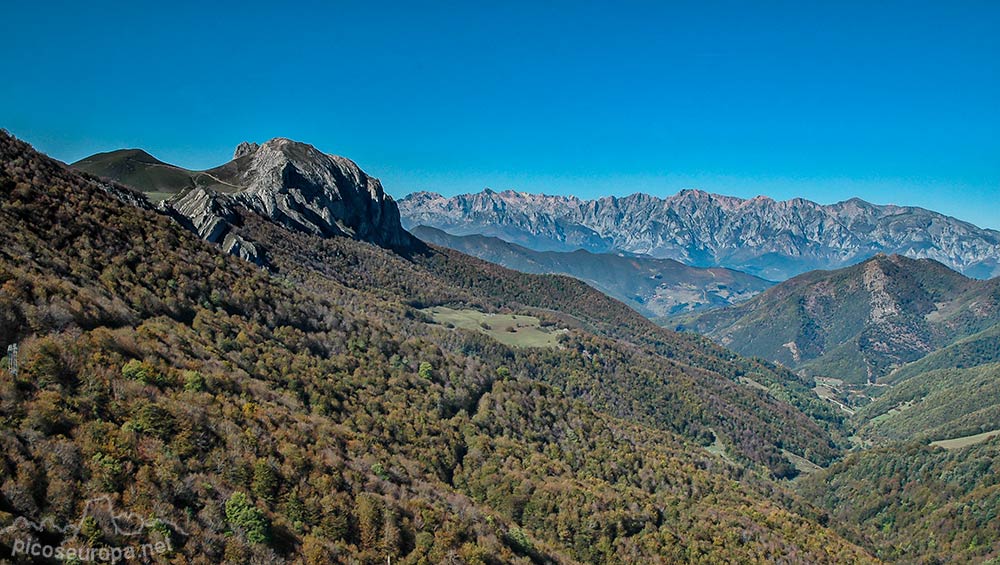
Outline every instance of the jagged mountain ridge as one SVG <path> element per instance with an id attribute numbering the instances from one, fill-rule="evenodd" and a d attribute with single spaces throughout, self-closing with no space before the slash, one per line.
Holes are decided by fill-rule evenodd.
<path id="1" fill-rule="evenodd" d="M 771 282 L 737 271 L 720 268 L 705 269 L 688 266 L 671 259 L 658 259 L 640 255 L 594 253 L 584 250 L 569 252 L 540 252 L 493 237 L 475 235 L 455 236 L 429 226 L 418 226 L 410 231 L 425 242 L 450 248 L 522 272 L 544 274 L 551 273 L 564 274 L 578 278 L 649 317 L 664 317 L 734 304 L 747 300 L 771 286 Z"/>
<path id="2" fill-rule="evenodd" d="M 826 206 L 800 198 L 780 202 L 766 197 L 747 199 L 718 195 L 698 190 L 685 190 L 664 199 L 642 194 L 585 200 L 570 196 L 554 196 L 511 191 L 485 191 L 448 198 L 432 192 L 414 192 L 399 201 L 404 227 L 427 225 L 458 235 L 480 234 L 496 237 L 540 251 L 584 249 L 594 252 L 623 251 L 675 259 L 693 266 L 734 268 L 771 280 L 783 280 L 810 270 L 838 268 L 862 261 L 880 252 L 935 259 L 967 275 L 982 278 L 1000 275 L 1000 232 L 980 228 L 963 221 L 921 208 L 871 204 L 857 198 Z"/>
<path id="3" fill-rule="evenodd" d="M 902 364 L 914 361 L 965 336 L 974 334 L 1000 322 L 1000 278 L 983 281 L 968 278 L 933 260 L 881 254 L 856 265 L 833 271 L 816 271 L 804 274 L 779 284 L 746 303 L 697 315 L 681 324 L 680 328 L 698 331 L 742 354 L 759 356 L 814 375 L 838 378 L 851 382 L 874 382 Z"/>
<path id="4" fill-rule="evenodd" d="M 233 161 L 207 171 L 191 171 L 157 160 L 142 150 L 123 150 L 95 155 L 74 163 L 73 167 L 92 174 L 128 184 L 152 197 L 167 197 L 160 202 L 161 209 L 172 214 L 203 238 L 221 244 L 227 251 L 261 264 L 263 259 L 256 245 L 233 232 L 233 224 L 239 221 L 236 209 L 241 207 L 261 214 L 289 228 L 324 236 L 342 235 L 392 248 L 406 248 L 415 242 L 401 226 L 397 204 L 384 191 L 378 179 L 368 176 L 351 160 L 321 152 L 311 145 L 282 138 L 276 138 L 261 144 L 243 142 L 236 148 Z"/>

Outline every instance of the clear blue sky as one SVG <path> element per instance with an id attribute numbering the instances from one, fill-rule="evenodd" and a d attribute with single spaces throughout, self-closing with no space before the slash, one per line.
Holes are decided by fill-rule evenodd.
<path id="1" fill-rule="evenodd" d="M 3 42 L 0 125 L 54 156 L 67 161 L 118 147 L 143 147 L 162 159 L 196 169 L 226 162 L 237 142 L 283 136 L 310 142 L 325 151 L 352 157 L 396 196 L 423 189 L 450 194 L 493 188 L 594 196 L 642 191 L 664 196 L 690 186 L 740 196 L 804 197 L 825 203 L 858 196 L 874 202 L 922 205 L 989 227 L 1000 228 L 1000 1 L 922 2 L 752 2 L 446 2 L 283 3 L 5 2 L 0 23 Z"/>

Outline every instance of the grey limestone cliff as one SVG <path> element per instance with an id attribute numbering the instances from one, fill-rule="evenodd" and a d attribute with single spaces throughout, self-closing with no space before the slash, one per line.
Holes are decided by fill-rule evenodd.
<path id="1" fill-rule="evenodd" d="M 236 233 L 235 227 L 239 224 L 241 210 L 256 212 L 285 227 L 326 237 L 345 236 L 392 248 L 407 248 L 416 240 L 401 227 L 397 205 L 384 191 L 378 179 L 368 176 L 352 160 L 322 153 L 311 145 L 277 137 L 263 144 L 243 142 L 235 151 L 233 161 L 211 170 L 193 174 L 202 183 L 206 177 L 208 182 L 178 193 L 160 204 L 162 210 L 173 215 L 204 239 L 222 245 L 227 251 L 259 264 L 264 262 L 255 244 Z"/>

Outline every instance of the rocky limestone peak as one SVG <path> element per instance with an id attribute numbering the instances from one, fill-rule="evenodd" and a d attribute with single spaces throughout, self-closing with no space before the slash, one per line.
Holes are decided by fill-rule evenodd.
<path id="1" fill-rule="evenodd" d="M 234 153 L 233 159 L 235 160 L 245 156 L 253 153 L 259 148 L 259 144 L 252 142 L 248 142 L 244 141 L 238 145 Z"/>
<path id="2" fill-rule="evenodd" d="M 314 234 L 322 237 L 345 236 L 396 249 L 411 249 L 418 241 L 401 227 L 398 206 L 384 191 L 378 179 L 369 176 L 354 162 L 343 157 L 325 154 L 311 145 L 284 138 L 276 138 L 261 144 L 244 142 L 236 149 L 234 160 L 213 169 L 191 174 L 200 179 L 198 186 L 181 191 L 161 204 L 161 208 L 204 239 L 220 244 L 228 251 L 259 264 L 264 264 L 263 255 L 252 242 L 240 235 L 241 215 L 245 210 L 255 212 L 290 229 Z"/>
<path id="3" fill-rule="evenodd" d="M 679 191 L 676 195 L 678 197 L 691 197 L 703 199 L 712 197 L 714 195 L 704 190 L 693 188 L 684 188 Z"/>
<path id="4" fill-rule="evenodd" d="M 429 191 L 417 191 L 408 195 L 406 198 L 421 202 L 429 202 L 446 200 L 444 196 L 438 193 Z"/>
<path id="5" fill-rule="evenodd" d="M 311 145 L 284 138 L 275 138 L 263 144 L 240 165 L 230 182 L 241 189 L 232 195 L 237 202 L 291 228 L 324 236 L 343 235 L 390 247 L 407 246 L 413 240 L 400 226 L 398 209 L 394 201 L 386 195 L 378 179 L 368 176 L 352 160 L 323 153 Z"/>

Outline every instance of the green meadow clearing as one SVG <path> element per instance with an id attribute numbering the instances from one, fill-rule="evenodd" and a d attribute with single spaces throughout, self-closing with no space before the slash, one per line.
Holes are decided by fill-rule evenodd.
<path id="1" fill-rule="evenodd" d="M 568 330 L 542 327 L 540 320 L 533 316 L 523 315 L 486 313 L 469 309 L 455 309 L 444 307 L 434 307 L 421 310 L 432 317 L 435 323 L 452 327 L 480 331 L 511 347 L 554 347 L 558 345 L 558 337 Z"/>
<path id="2" fill-rule="evenodd" d="M 930 443 L 930 445 L 948 450 L 958 449 L 979 443 L 987 440 L 1000 434 L 1000 429 L 986 432 L 952 439 L 935 441 Z"/>

